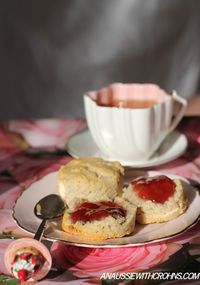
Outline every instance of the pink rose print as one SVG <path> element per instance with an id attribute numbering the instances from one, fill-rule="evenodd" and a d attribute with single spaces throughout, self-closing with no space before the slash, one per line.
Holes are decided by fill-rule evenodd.
<path id="1" fill-rule="evenodd" d="M 80 280 L 66 281 L 62 281 L 62 276 L 59 278 L 59 277 L 55 279 L 50 280 L 46 280 L 38 282 L 37 284 L 42 285 L 56 285 L 54 284 L 63 285 L 83 285 L 92 284 L 84 280 Z M 31 284 L 26 284 L 29 285 Z M 59 280 L 60 278 L 61 280 Z"/>
<path id="2" fill-rule="evenodd" d="M 27 145 L 23 139 L 17 134 L 12 133 L 7 130 L 1 123 L 0 125 L 0 172 L 8 169 L 12 163 L 12 158 L 20 153 L 22 153 L 27 146 Z"/>
<path id="3" fill-rule="evenodd" d="M 195 237 L 197 238 L 193 238 L 190 240 L 190 244 L 193 245 L 189 247 L 188 252 L 191 255 L 189 256 L 193 256 L 199 263 L 200 261 L 200 251 L 199 247 L 200 241 L 200 237 Z"/>
<path id="4" fill-rule="evenodd" d="M 50 172 L 57 171 L 60 167 L 61 165 L 65 164 L 71 160 L 71 158 L 66 156 L 67 157 L 54 157 L 48 156 L 40 157 L 40 159 L 35 159 L 31 157 L 21 155 L 21 156 L 15 158 L 12 168 L 10 168 L 10 172 L 17 182 L 24 186 L 22 187 L 27 187 L 35 181 L 50 173 Z"/>
<path id="5" fill-rule="evenodd" d="M 1 123 L 0 125 L 0 172 L 6 170 L 11 165 L 11 161 L 14 156 L 24 151 L 24 150 L 27 146 L 27 144 L 22 139 L 19 135 L 9 132 Z"/>
<path id="6" fill-rule="evenodd" d="M 80 277 L 99 277 L 105 272 L 133 272 L 148 269 L 167 260 L 170 256 L 179 250 L 182 246 L 178 244 L 172 243 L 164 244 L 158 243 L 153 245 L 133 247 L 121 248 L 108 248 L 104 249 L 100 248 L 88 248 L 72 246 L 68 246 L 57 243 L 53 243 L 51 250 L 53 260 L 56 266 L 61 267 L 67 268 L 73 271 L 75 276 Z"/>
<path id="7" fill-rule="evenodd" d="M 6 149 L 11 151 L 14 152 L 20 151 L 20 149 L 24 149 L 25 147 L 24 141 L 22 141 L 22 139 L 17 134 L 9 132 L 1 123 L 0 125 L 0 148 L 2 149 Z"/>
<path id="8" fill-rule="evenodd" d="M 0 212 L 0 233 L 12 233 L 13 235 L 22 236 L 26 236 L 30 235 L 18 227 L 13 218 L 12 217 L 12 210 L 8 209 L 1 209 Z"/>
<path id="9" fill-rule="evenodd" d="M 12 240 L 1 239 L 0 242 L 0 274 L 2 273 L 7 275 L 9 274 L 4 264 L 4 254 L 6 249 Z"/>
<path id="10" fill-rule="evenodd" d="M 21 121 L 19 120 L 10 122 L 9 129 L 21 134 L 23 136 L 30 146 L 35 147 L 60 147 L 62 148 L 65 144 L 68 138 L 73 134 L 82 130 L 86 127 L 86 122 L 82 119 L 43 119 L 41 120 L 33 120 Z"/>
<path id="11" fill-rule="evenodd" d="M 22 191 L 24 190 L 23 188 L 19 186 L 15 186 L 6 192 L 0 195 L 0 209 L 11 209 L 13 206 L 16 200 L 19 196 Z M 0 182 L 1 190 L 3 193 L 4 187 L 6 187 L 10 185 L 5 185 L 1 178 Z"/>
<path id="12" fill-rule="evenodd" d="M 1 194 L 7 191 L 17 185 L 16 181 L 11 177 L 8 175 L 3 175 L 1 176 L 0 174 L 0 184 Z"/>
<path id="13" fill-rule="evenodd" d="M 200 182 L 199 169 L 196 162 L 195 164 L 192 162 L 187 162 L 186 160 L 182 159 L 178 159 L 174 161 L 164 165 L 157 168 L 157 171 L 168 174 L 172 174 L 181 176 L 191 180 L 198 181 Z M 200 165 L 200 160 L 199 163 Z"/>

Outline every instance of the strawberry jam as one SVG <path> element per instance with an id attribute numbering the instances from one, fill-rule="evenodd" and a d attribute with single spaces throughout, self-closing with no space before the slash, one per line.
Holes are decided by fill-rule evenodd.
<path id="1" fill-rule="evenodd" d="M 15 256 L 11 264 L 11 270 L 14 276 L 22 282 L 23 282 L 31 278 L 35 275 L 37 274 L 38 270 L 40 270 L 44 264 L 45 260 L 42 254 L 35 249 L 33 248 L 22 248 L 17 251 Z"/>
<path id="2" fill-rule="evenodd" d="M 162 176 L 158 176 L 145 178 L 144 177 L 136 179 L 131 182 L 133 190 L 136 191 L 139 197 L 146 200 L 151 200 L 151 201 L 163 204 L 167 201 L 169 197 L 173 195 L 175 191 L 175 183 L 169 178 L 164 175 L 160 175 Z"/>
<path id="3" fill-rule="evenodd" d="M 124 217 L 126 216 L 126 210 L 112 201 L 101 201 L 103 202 L 95 203 L 85 202 L 79 205 L 75 211 L 71 214 L 71 218 L 74 224 L 78 221 L 85 222 L 83 223 L 90 222 L 91 222 L 95 220 L 100 220 L 107 217 L 107 216 L 111 216 L 115 218 L 119 216 Z"/>

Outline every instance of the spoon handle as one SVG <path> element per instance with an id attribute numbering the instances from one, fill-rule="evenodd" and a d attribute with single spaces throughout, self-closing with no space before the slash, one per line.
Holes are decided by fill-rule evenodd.
<path id="1" fill-rule="evenodd" d="M 34 239 L 38 240 L 39 242 L 41 239 L 46 226 L 47 220 L 48 219 L 43 219 L 41 223 L 40 224 L 39 228 L 38 228 L 36 233 L 35 234 Z"/>

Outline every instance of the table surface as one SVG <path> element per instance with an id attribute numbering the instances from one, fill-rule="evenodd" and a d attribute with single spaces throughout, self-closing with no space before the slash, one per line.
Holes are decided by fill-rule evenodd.
<path id="1" fill-rule="evenodd" d="M 191 229 L 175 238 L 159 243 L 127 248 L 86 248 L 71 246 L 57 242 L 48 243 L 53 259 L 53 269 L 44 280 L 37 283 L 42 285 L 65 284 L 133 284 L 130 278 L 125 278 L 136 272 L 148 272 L 150 277 L 143 276 L 141 280 L 135 280 L 134 284 L 199 284 L 200 275 L 195 278 L 195 273 L 200 274 L 200 222 Z M 19 284 L 17 280 L 10 277 L 3 263 L 4 251 L 13 238 L 22 237 L 26 235 L 15 223 L 12 217 L 12 207 L 19 194 L 34 182 L 51 172 L 58 170 L 61 165 L 66 163 L 72 159 L 64 149 L 66 142 L 70 136 L 84 129 L 86 125 L 84 119 L 42 119 L 44 120 L 12 121 L 0 124 L 0 284 Z M 189 145 L 185 153 L 177 159 L 164 165 L 155 167 L 150 169 L 165 173 L 180 175 L 200 183 L 200 117 L 185 117 L 178 127 L 179 131 L 187 136 Z M 100 278 L 104 273 L 129 273 L 125 275 L 121 275 L 121 279 L 109 280 L 108 278 L 104 280 Z M 176 279 L 172 274 L 177 272 Z M 163 273 L 158 276 L 158 272 Z"/>

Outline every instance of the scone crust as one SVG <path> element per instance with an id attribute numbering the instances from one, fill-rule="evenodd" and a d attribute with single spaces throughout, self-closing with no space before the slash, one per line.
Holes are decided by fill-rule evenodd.
<path id="1" fill-rule="evenodd" d="M 132 190 L 132 186 L 130 185 L 124 189 L 123 198 L 131 202 L 137 206 L 137 212 L 136 219 L 138 223 L 142 224 L 146 224 L 166 222 L 175 218 L 179 216 L 185 212 L 188 206 L 188 201 L 184 194 L 183 187 L 180 179 L 174 179 L 176 186 L 174 195 L 169 198 L 164 204 L 158 203 L 148 200 L 141 199 L 136 192 Z"/>
<path id="2" fill-rule="evenodd" d="M 124 169 L 119 162 L 115 161 L 114 162 L 106 161 L 100 158 L 85 158 L 81 159 L 74 159 L 69 163 L 61 167 L 58 173 L 58 191 L 61 196 L 68 206 L 69 208 L 73 208 L 75 203 L 77 199 L 85 199 L 89 201 L 93 202 L 101 200 L 113 199 L 118 195 L 122 194 L 123 184 Z"/>

